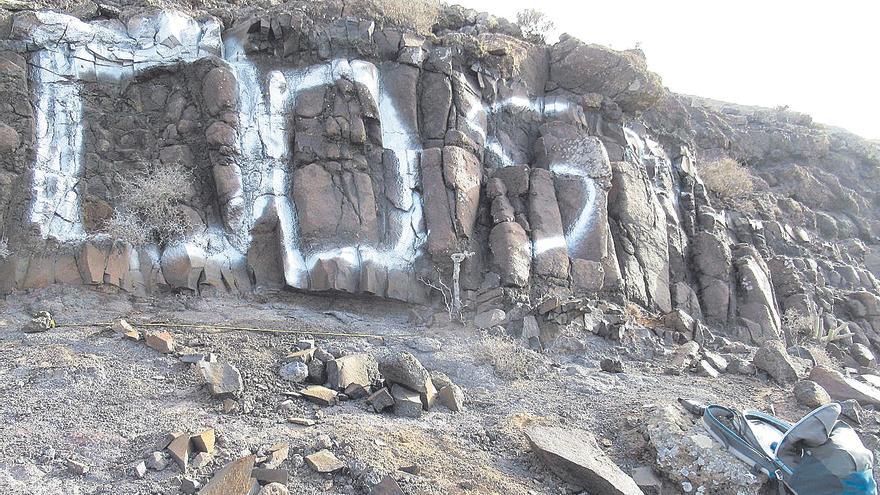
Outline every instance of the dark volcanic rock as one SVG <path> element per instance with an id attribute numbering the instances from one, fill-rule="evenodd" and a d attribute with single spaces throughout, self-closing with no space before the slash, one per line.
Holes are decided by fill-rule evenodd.
<path id="1" fill-rule="evenodd" d="M 753 364 L 759 369 L 767 372 L 773 379 L 782 384 L 795 383 L 798 379 L 798 372 L 791 360 L 783 343 L 777 340 L 770 340 L 760 347 L 753 358 Z"/>
<path id="2" fill-rule="evenodd" d="M 844 401 L 850 399 L 854 399 L 863 404 L 871 404 L 876 406 L 880 406 L 880 390 L 870 385 L 846 377 L 841 373 L 822 366 L 816 366 L 811 371 L 809 378 L 824 388 L 833 399 L 840 401 Z"/>
<path id="3" fill-rule="evenodd" d="M 395 353 L 382 360 L 378 367 L 379 371 L 386 380 L 393 383 L 401 384 L 410 389 L 420 393 L 425 393 L 434 388 L 430 375 L 421 363 L 411 353 L 403 351 Z"/>
<path id="4" fill-rule="evenodd" d="M 827 391 L 820 385 L 810 380 L 803 380 L 796 383 L 793 390 L 794 395 L 798 403 L 811 408 L 815 408 L 830 403 L 831 399 Z"/>
<path id="5" fill-rule="evenodd" d="M 757 345 L 784 336 L 783 313 L 827 333 L 841 328 L 854 362 L 873 367 L 880 340 L 880 226 L 874 185 L 880 178 L 880 147 L 785 108 L 751 107 L 668 93 L 639 50 L 615 51 L 564 35 L 552 46 L 526 42 L 521 28 L 498 18 L 444 5 L 430 36 L 415 34 L 405 22 L 391 22 L 369 2 L 359 10 L 336 1 L 294 8 L 283 3 L 256 12 L 249 6 L 218 0 L 208 16 L 150 8 L 141 0 L 127 0 L 119 7 L 9 11 L 0 65 L 0 217 L 0 293 L 79 284 L 143 297 L 171 290 L 190 294 L 235 295 L 286 289 L 367 294 L 417 303 L 439 303 L 451 294 L 454 253 L 474 253 L 461 262 L 458 282 L 463 306 L 477 315 L 501 308 L 516 322 L 547 293 L 562 301 L 582 297 L 608 299 L 664 314 L 678 309 L 698 323 L 677 326 L 683 337 L 710 345 L 715 334 Z M 137 188 L 141 205 L 161 204 L 163 190 L 174 189 L 172 204 L 157 222 L 132 214 L 125 186 L 133 176 L 162 177 L 163 170 L 179 171 L 169 187 Z M 555 309 L 543 326 L 543 343 L 578 315 Z M 751 181 L 754 192 L 730 194 L 742 188 Z M 313 381 L 325 374 L 314 364 Z"/>
<path id="6" fill-rule="evenodd" d="M 664 93 L 664 89 L 658 76 L 648 71 L 644 54 L 638 50 L 631 50 L 620 52 L 598 45 L 586 44 L 575 38 L 563 35 L 551 51 L 550 79 L 554 83 L 577 94 L 596 93 L 608 96 L 620 105 L 623 110 L 628 112 L 644 110 L 656 103 Z"/>

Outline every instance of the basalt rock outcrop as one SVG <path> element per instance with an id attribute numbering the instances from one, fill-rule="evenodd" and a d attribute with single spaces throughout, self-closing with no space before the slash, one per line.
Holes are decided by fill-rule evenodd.
<path id="1" fill-rule="evenodd" d="M 158 291 L 242 293 L 288 289 L 366 294 L 418 303 L 439 301 L 437 278 L 451 284 L 455 253 L 472 253 L 461 262 L 459 281 L 466 310 L 506 309 L 508 322 L 519 321 L 548 299 L 604 298 L 630 302 L 656 313 L 682 312 L 716 331 L 757 344 L 782 337 L 782 313 L 791 308 L 818 318 L 825 329 L 847 324 L 854 342 L 880 345 L 876 191 L 880 158 L 877 145 L 787 110 L 743 107 L 669 93 L 638 50 L 618 52 L 565 35 L 551 47 L 525 42 L 514 24 L 458 7 L 442 7 L 430 33 L 419 33 L 369 5 L 291 2 L 266 9 L 225 4 L 199 11 L 147 8 L 124 1 L 122 6 L 70 12 L 27 10 L 5 13 L 0 34 L 0 234 L 12 253 L 0 261 L 0 289 L 6 292 L 58 284 L 84 284 L 143 295 Z M 163 164 L 181 164 L 194 178 L 180 209 L 193 226 L 186 236 L 164 244 L 131 245 L 104 234 L 124 178 Z M 749 166 L 761 192 L 750 207 L 719 200 L 701 181 L 699 163 L 730 156 Z"/>

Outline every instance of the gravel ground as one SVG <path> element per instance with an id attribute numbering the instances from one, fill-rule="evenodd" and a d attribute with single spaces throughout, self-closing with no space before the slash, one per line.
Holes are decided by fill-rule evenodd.
<path id="1" fill-rule="evenodd" d="M 724 375 L 717 379 L 664 374 L 664 349 L 635 338 L 616 344 L 591 335 L 568 335 L 557 349 L 540 354 L 459 325 L 421 326 L 412 324 L 414 311 L 405 305 L 380 300 L 284 293 L 245 300 L 172 296 L 145 300 L 75 288 L 54 287 L 9 297 L 0 308 L 0 493 L 31 494 L 179 494 L 180 470 L 174 465 L 136 480 L 131 470 L 165 433 L 216 428 L 220 448 L 212 465 L 188 473 L 204 483 L 219 466 L 248 452 L 262 453 L 273 443 L 288 442 L 292 456 L 282 466 L 290 471 L 289 490 L 295 494 L 364 493 L 365 482 L 392 473 L 407 494 L 554 494 L 575 492 L 541 466 L 524 441 L 523 429 L 530 424 L 541 423 L 591 430 L 603 442 L 609 455 L 625 470 L 651 463 L 653 455 L 638 429 L 647 408 L 688 397 L 737 406 L 764 409 L 773 404 L 778 414 L 793 420 L 808 411 L 795 404 L 789 393 L 756 377 Z M 466 390 L 466 411 L 454 414 L 438 406 L 418 420 L 371 412 L 362 399 L 323 409 L 283 393 L 296 389 L 277 377 L 278 362 L 303 336 L 171 328 L 177 344 L 215 354 L 237 366 L 246 381 L 238 411 L 227 414 L 202 386 L 196 371 L 173 356 L 160 355 L 140 342 L 127 341 L 103 327 L 66 327 L 62 325 L 110 321 L 122 317 L 135 321 L 166 321 L 267 327 L 305 332 L 355 332 L 389 336 L 386 340 L 316 336 L 319 347 L 367 352 L 377 356 L 402 348 L 415 354 L 429 370 L 443 371 Z M 342 474 L 326 478 L 301 465 L 297 456 L 309 454 L 326 445 L 349 466 Z M 19 329 L 32 313 L 46 308 L 62 327 L 42 334 L 25 334 Z M 617 375 L 599 371 L 599 359 L 615 355 L 621 356 L 628 371 Z M 71 457 L 91 467 L 84 477 L 69 472 L 66 466 Z M 287 423 L 289 416 L 316 419 L 317 425 L 305 428 Z M 421 469 L 416 476 L 397 470 L 414 463 Z M 419 337 L 391 338 L 408 333 Z"/>

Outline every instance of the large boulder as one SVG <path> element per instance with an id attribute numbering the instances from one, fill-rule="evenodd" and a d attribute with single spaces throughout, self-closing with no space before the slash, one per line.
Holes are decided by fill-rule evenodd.
<path id="1" fill-rule="evenodd" d="M 536 426 L 526 430 L 526 435 L 533 451 L 557 476 L 576 486 L 578 491 L 585 490 L 590 493 L 613 495 L 643 495 L 642 491 L 631 478 L 618 467 L 601 449 L 591 433 L 582 430 L 543 426 Z"/>
<path id="2" fill-rule="evenodd" d="M 798 381 L 798 371 L 795 365 L 792 361 L 783 342 L 776 340 L 768 340 L 758 350 L 753 359 L 753 364 L 759 369 L 765 371 L 776 381 L 781 384 L 790 384 Z"/>
<path id="3" fill-rule="evenodd" d="M 751 341 L 758 344 L 770 339 L 776 339 L 780 337 L 781 321 L 768 267 L 752 245 L 739 244 L 734 252 L 734 264 L 738 283 L 737 300 L 737 310 L 739 315 L 746 323 Z"/>
<path id="4" fill-rule="evenodd" d="M 830 397 L 836 400 L 841 401 L 853 399 L 864 405 L 871 404 L 876 406 L 880 406 L 880 389 L 844 376 L 842 373 L 822 366 L 816 366 L 811 371 L 809 378 L 826 390 Z"/>
<path id="5" fill-rule="evenodd" d="M 379 370 L 384 378 L 390 382 L 403 385 L 410 389 L 421 393 L 425 393 L 434 388 L 429 373 L 419 361 L 411 353 L 403 351 L 394 353 L 383 360 L 379 365 Z"/>
<path id="6" fill-rule="evenodd" d="M 663 316 L 663 324 L 667 327 L 690 338 L 692 337 L 696 324 L 696 320 L 690 315 L 682 309 L 677 309 Z"/>
<path id="7" fill-rule="evenodd" d="M 793 393 L 798 403 L 810 408 L 815 408 L 827 404 L 831 402 L 831 398 L 826 390 L 822 386 L 811 380 L 801 380 L 794 385 Z"/>
<path id="8" fill-rule="evenodd" d="M 579 95 L 598 93 L 613 99 L 626 112 L 636 112 L 644 110 L 655 104 L 665 93 L 660 77 L 648 70 L 644 54 L 639 50 L 616 51 L 599 45 L 585 43 L 568 35 L 562 35 L 559 42 L 551 48 L 550 83 Z"/>
<path id="9" fill-rule="evenodd" d="M 873 293 L 866 291 L 855 291 L 850 294 L 851 299 L 860 303 L 864 309 L 862 310 L 863 316 L 872 317 L 880 316 L 880 297 Z"/>

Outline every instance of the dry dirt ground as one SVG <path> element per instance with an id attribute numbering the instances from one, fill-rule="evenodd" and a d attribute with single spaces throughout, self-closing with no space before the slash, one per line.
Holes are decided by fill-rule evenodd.
<path id="1" fill-rule="evenodd" d="M 363 483 L 371 477 L 392 473 L 407 494 L 555 494 L 575 492 L 539 464 L 524 438 L 523 428 L 535 422 L 591 430 L 623 470 L 651 463 L 653 454 L 637 428 L 646 407 L 690 397 L 742 407 L 765 408 L 773 403 L 778 414 L 794 419 L 807 411 L 795 405 L 789 393 L 756 377 L 724 375 L 717 379 L 663 374 L 665 357 L 656 352 L 650 359 L 637 344 L 610 342 L 593 335 L 574 335 L 563 348 L 539 354 L 461 325 L 422 326 L 414 324 L 410 307 L 385 301 L 287 293 L 242 300 L 172 296 L 145 300 L 75 288 L 52 287 L 38 291 L 12 295 L 0 304 L 0 494 L 177 494 L 181 473 L 175 465 L 137 480 L 131 470 L 167 432 L 215 427 L 221 442 L 214 464 L 194 473 L 203 483 L 218 466 L 249 452 L 259 453 L 278 441 L 291 444 L 291 458 L 281 466 L 291 471 L 289 487 L 291 494 L 363 493 Z M 246 385 L 238 412 L 226 413 L 201 385 L 196 371 L 173 356 L 159 354 L 140 342 L 128 341 L 102 327 L 66 327 L 62 325 L 109 321 L 123 317 L 135 322 L 164 321 L 256 326 L 307 332 L 357 332 L 389 336 L 385 339 L 315 337 L 318 346 L 371 353 L 378 358 L 390 350 L 405 349 L 417 356 L 428 369 L 444 372 L 465 389 L 466 411 L 454 414 L 438 406 L 418 420 L 371 412 L 362 399 L 323 409 L 283 393 L 296 389 L 278 377 L 278 362 L 303 336 L 172 328 L 177 344 L 215 354 L 240 368 Z M 349 468 L 329 478 L 315 473 L 296 456 L 309 454 L 326 444 Z M 62 326 L 46 333 L 26 334 L 19 328 L 34 312 L 48 309 Z M 612 375 L 599 370 L 599 359 L 616 354 L 624 360 L 627 372 Z M 82 477 L 67 471 L 68 457 L 88 464 L 91 470 Z M 294 426 L 286 421 L 291 416 L 318 420 L 313 427 Z M 421 472 L 412 476 L 397 468 L 417 464 Z M 420 337 L 392 338 L 401 334 L 416 334 Z"/>

